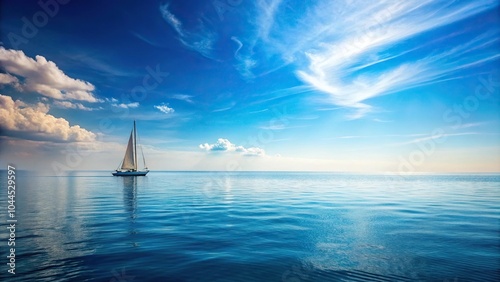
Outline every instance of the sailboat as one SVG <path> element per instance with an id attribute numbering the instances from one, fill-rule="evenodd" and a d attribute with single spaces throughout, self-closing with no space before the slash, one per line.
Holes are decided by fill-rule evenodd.
<path id="1" fill-rule="evenodd" d="M 144 165 L 144 170 L 141 171 L 137 170 L 138 160 L 137 155 L 136 128 L 136 124 L 134 119 L 134 125 L 131 133 L 129 139 L 126 151 L 123 159 L 121 163 L 117 169 L 111 174 L 114 176 L 145 176 L 149 171 L 146 165 L 144 154 L 142 154 Z"/>

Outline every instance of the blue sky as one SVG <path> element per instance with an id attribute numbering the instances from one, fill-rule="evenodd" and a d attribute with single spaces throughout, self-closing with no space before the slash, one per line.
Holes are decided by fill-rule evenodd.
<path id="1" fill-rule="evenodd" d="M 114 169 L 120 163 L 133 120 L 137 121 L 140 139 L 151 170 L 288 170 L 353 171 L 405 174 L 419 172 L 500 172 L 500 82 L 498 68 L 500 54 L 498 1 L 283 1 L 278 0 L 154 1 L 53 1 L 2 1 L 0 61 L 0 135 L 2 163 L 15 163 L 24 168 L 55 172 L 65 169 Z"/>

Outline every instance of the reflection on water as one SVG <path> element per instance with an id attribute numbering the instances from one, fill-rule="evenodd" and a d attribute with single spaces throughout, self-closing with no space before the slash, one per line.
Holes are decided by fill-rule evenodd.
<path id="1" fill-rule="evenodd" d="M 90 206 L 84 207 L 78 200 L 87 196 L 88 190 L 78 188 L 82 183 L 82 179 L 71 176 L 62 178 L 50 177 L 38 177 L 30 178 L 29 172 L 19 172 L 17 176 L 16 213 L 18 220 L 16 238 L 16 251 L 18 258 L 16 263 L 17 273 L 14 278 L 28 281 L 34 277 L 51 279 L 62 275 L 68 278 L 77 277 L 82 273 L 89 271 L 88 265 L 81 263 L 81 258 L 91 256 L 96 252 L 91 242 L 91 232 L 88 228 L 88 223 L 87 219 Z M 6 235 L 2 232 L 0 236 Z"/>
<path id="2" fill-rule="evenodd" d="M 16 236 L 17 273 L 15 281 L 50 280 L 123 281 L 133 276 L 135 281 L 431 281 L 498 281 L 500 265 L 498 238 L 500 214 L 498 190 L 500 179 L 497 175 L 483 176 L 416 176 L 389 186 L 382 176 L 302 173 L 151 173 L 146 177 L 111 177 L 108 172 L 85 172 L 62 177 L 35 177 L 21 174 L 18 181 L 17 208 L 19 223 Z M 6 242 L 6 232 L 0 232 L 0 241 Z M 5 201 L 0 201 L 0 210 L 6 210 Z M 2 281 L 8 276 L 2 271 L 0 277 Z M 6 175 L 2 175 L 0 180 L 4 184 Z M 0 228 L 6 230 L 4 220 Z"/>
<path id="3" fill-rule="evenodd" d="M 126 212 L 128 216 L 128 230 L 129 234 L 128 238 L 131 245 L 135 247 L 139 246 L 139 243 L 137 241 L 137 236 L 138 232 L 136 224 L 137 200 L 137 177 L 122 177 L 123 183 L 123 193 L 124 207 Z"/>
<path id="4" fill-rule="evenodd" d="M 123 183 L 123 195 L 125 210 L 130 214 L 130 218 L 132 222 L 134 222 L 136 218 L 137 198 L 137 177 L 122 177 Z"/>

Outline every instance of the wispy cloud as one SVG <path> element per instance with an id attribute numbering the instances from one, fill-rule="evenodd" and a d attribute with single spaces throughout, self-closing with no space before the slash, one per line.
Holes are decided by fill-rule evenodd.
<path id="1" fill-rule="evenodd" d="M 423 133 L 416 133 L 414 134 L 395 134 L 375 135 L 345 135 L 328 138 L 324 138 L 327 140 L 338 139 L 363 139 L 367 138 L 372 139 L 381 138 L 385 138 L 389 137 L 393 138 L 395 137 L 400 138 L 417 137 L 426 136 L 429 134 Z"/>
<path id="2" fill-rule="evenodd" d="M 235 42 L 238 46 L 234 54 L 234 57 L 237 59 L 239 59 L 239 52 L 243 46 L 243 44 L 236 36 L 233 36 L 232 35 L 231 40 Z"/>
<path id="3" fill-rule="evenodd" d="M 178 18 L 173 14 L 172 14 L 169 9 L 169 5 L 168 3 L 160 6 L 160 11 L 164 19 L 168 24 L 174 28 L 179 35 L 184 36 L 184 32 L 182 28 L 182 24 Z"/>
<path id="4" fill-rule="evenodd" d="M 451 78 L 456 71 L 480 65 L 500 58 L 500 54 L 495 53 L 481 52 L 486 48 L 498 43 L 498 29 L 479 34 L 474 38 L 470 38 L 460 45 L 446 44 L 429 51 L 425 43 L 417 45 L 408 44 L 408 39 L 450 24 L 494 8 L 498 5 L 498 1 L 491 0 L 467 2 L 419 0 L 399 1 L 318 1 L 314 6 L 310 5 L 300 13 L 287 12 L 293 7 L 281 5 L 281 1 L 257 1 L 257 15 L 258 32 L 248 42 L 259 45 L 259 50 L 264 50 L 265 54 L 254 54 L 247 52 L 248 56 L 239 55 L 241 61 L 261 56 L 268 58 L 280 55 L 283 64 L 292 62 L 296 69 L 297 77 L 313 90 L 325 94 L 324 102 L 345 108 L 352 109 L 348 117 L 352 119 L 361 118 L 374 110 L 367 101 L 372 98 Z M 462 36 L 466 31 L 461 31 L 436 39 L 449 41 L 456 37 Z M 290 17 L 300 15 L 292 21 L 277 20 L 284 14 Z M 246 43 L 239 40 L 242 45 Z"/>
<path id="5" fill-rule="evenodd" d="M 245 78 L 250 79 L 254 78 L 255 76 L 252 71 L 252 69 L 256 66 L 257 62 L 253 59 L 247 55 L 243 54 L 244 55 L 240 54 L 240 50 L 242 49 L 244 45 L 236 36 L 231 36 L 231 40 L 235 42 L 238 46 L 234 54 L 234 58 L 235 58 L 237 62 L 236 67 L 238 70 Z"/>
<path id="6" fill-rule="evenodd" d="M 269 34 L 274 24 L 276 14 L 283 0 L 259 0 L 255 2 L 259 11 L 259 15 L 256 19 L 257 24 L 258 28 L 257 38 L 258 40 L 267 41 L 269 37 Z"/>
<path id="7" fill-rule="evenodd" d="M 90 111 L 102 109 L 101 107 L 97 108 L 91 108 L 84 105 L 80 103 L 75 103 L 67 101 L 57 101 L 57 100 L 53 102 L 53 105 L 60 108 L 71 109 L 76 109 L 86 111 Z"/>
<path id="8" fill-rule="evenodd" d="M 443 139 L 449 137 L 461 136 L 470 135 L 478 135 L 482 133 L 474 132 L 462 132 L 460 133 L 451 133 L 436 135 L 430 135 L 423 137 L 416 138 L 409 141 L 399 143 L 391 144 L 394 145 L 399 145 L 414 144 L 419 143 L 430 140 Z"/>
<path id="9" fill-rule="evenodd" d="M 191 104 L 195 102 L 192 100 L 193 96 L 184 94 L 174 94 L 176 95 L 172 95 L 171 98 L 178 100 L 185 101 L 183 102 L 191 103 Z"/>
<path id="10" fill-rule="evenodd" d="M 235 104 L 234 101 L 231 105 L 226 107 L 220 108 L 219 108 L 211 111 L 214 113 L 218 112 L 222 112 L 230 110 L 234 107 Z"/>
<path id="11" fill-rule="evenodd" d="M 207 151 L 222 152 L 234 152 L 239 153 L 245 156 L 265 156 L 265 152 L 262 148 L 254 147 L 246 148 L 242 146 L 238 146 L 232 143 L 227 139 L 219 138 L 216 143 L 212 144 L 205 143 L 199 145 L 199 148 Z"/>
<path id="12" fill-rule="evenodd" d="M 492 121 L 485 121 L 483 122 L 479 122 L 467 123 L 451 127 L 453 130 L 469 128 L 475 127 L 479 127 L 484 125 L 492 123 Z"/>
<path id="13" fill-rule="evenodd" d="M 258 127 L 261 129 L 268 130 L 282 130 L 288 128 L 283 124 L 275 124 L 277 125 L 272 125 L 262 126 Z"/>
<path id="14" fill-rule="evenodd" d="M 116 103 L 110 104 L 114 107 L 123 108 L 125 109 L 130 108 L 135 108 L 139 107 L 139 103 L 138 102 L 134 102 L 132 103 L 119 103 L 121 104 Z"/>
<path id="15" fill-rule="evenodd" d="M 407 50 L 394 51 L 399 53 L 391 53 L 386 50 L 405 39 L 470 16 L 493 6 L 493 1 L 488 6 L 478 2 L 474 2 L 452 5 L 448 3 L 442 8 L 435 7 L 435 3 L 428 1 L 408 1 L 395 3 L 391 1 L 390 3 L 365 5 L 349 16 L 357 18 L 358 22 L 350 22 L 355 26 L 347 29 L 339 28 L 322 36 L 323 46 L 318 49 L 306 50 L 308 66 L 297 71 L 298 77 L 315 89 L 328 94 L 331 103 L 341 106 L 356 109 L 350 118 L 359 118 L 371 111 L 371 107 L 364 102 L 371 98 L 392 93 L 401 90 L 432 82 L 456 70 L 467 67 L 478 61 L 495 59 L 498 55 L 484 55 L 480 58 L 470 58 L 461 56 L 475 46 L 487 44 L 488 38 L 479 36 L 466 44 L 442 52 L 435 55 L 428 55 L 417 60 L 398 63 L 393 63 L 394 59 Z M 385 14 L 367 16 L 369 11 L 384 11 Z M 341 26 L 345 26 L 349 18 L 342 19 Z M 439 11 L 439 16 L 431 12 Z M 329 36 L 336 39 L 330 39 L 324 36 Z M 373 69 L 374 64 L 379 68 Z"/>
<path id="16" fill-rule="evenodd" d="M 131 31 L 131 34 L 135 36 L 135 37 L 148 44 L 155 47 L 165 47 L 165 46 L 147 37 L 136 32 Z"/>
<path id="17" fill-rule="evenodd" d="M 128 70 L 124 70 L 124 68 L 117 67 L 116 65 L 109 64 L 109 58 L 106 58 L 99 54 L 93 53 L 87 53 L 83 52 L 76 54 L 70 54 L 66 55 L 72 62 L 70 63 L 75 64 L 82 65 L 86 68 L 92 69 L 93 70 L 101 75 L 106 75 L 124 77 L 128 77 L 136 75 L 133 71 Z"/>
<path id="18" fill-rule="evenodd" d="M 271 32 L 275 26 L 275 21 L 276 15 L 282 3 L 282 0 L 259 0 L 254 3 L 256 12 L 254 17 L 251 17 L 250 22 L 254 27 L 253 34 L 252 36 L 241 39 L 235 36 L 231 37 L 231 38 L 238 46 L 235 52 L 235 58 L 237 62 L 235 66 L 244 78 L 248 79 L 252 79 L 256 77 L 278 69 L 285 64 L 281 63 L 276 68 L 269 70 L 270 69 L 265 70 L 263 74 L 255 75 L 255 69 L 262 63 L 261 61 L 265 60 L 267 64 L 271 64 L 266 55 L 262 58 L 255 56 L 257 52 L 256 47 L 263 44 L 269 47 L 273 45 L 269 41 Z"/>
<path id="19" fill-rule="evenodd" d="M 205 57 L 212 59 L 214 59 L 213 52 L 213 46 L 215 42 L 217 37 L 215 33 L 206 28 L 205 24 L 201 19 L 197 26 L 194 30 L 190 30 L 186 29 L 180 19 L 170 11 L 169 3 L 160 6 L 160 11 L 163 18 L 175 31 L 179 37 L 179 41 L 186 47 L 199 53 Z"/>

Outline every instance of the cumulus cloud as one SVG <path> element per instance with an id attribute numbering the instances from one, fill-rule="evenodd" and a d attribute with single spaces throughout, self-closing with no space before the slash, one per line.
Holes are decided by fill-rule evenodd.
<path id="1" fill-rule="evenodd" d="M 112 105 L 113 107 L 124 108 L 124 109 L 131 108 L 135 108 L 139 107 L 139 103 L 138 102 L 134 102 L 132 103 L 119 103 L 121 104 L 113 103 Z"/>
<path id="2" fill-rule="evenodd" d="M 169 107 L 165 104 L 160 104 L 162 105 L 155 105 L 154 108 L 155 108 L 166 114 L 169 114 L 174 112 L 174 109 Z"/>
<path id="3" fill-rule="evenodd" d="M 14 101 L 10 96 L 0 94 L 0 128 L 9 132 L 12 137 L 20 137 L 24 139 L 37 140 L 44 140 L 60 142 L 69 142 L 94 141 L 96 137 L 95 134 L 77 125 L 70 126 L 69 122 L 62 118 L 57 118 L 52 115 L 48 114 L 49 106 L 40 102 L 35 105 L 29 105 L 19 100 Z"/>
<path id="4" fill-rule="evenodd" d="M 208 151 L 235 151 L 236 147 L 235 145 L 231 143 L 228 139 L 219 138 L 215 144 L 207 144 L 209 143 L 201 144 L 199 148 L 204 149 Z"/>
<path id="5" fill-rule="evenodd" d="M 16 89 L 21 90 L 20 84 L 18 78 L 9 74 L 1 73 L 0 74 L 0 84 L 9 85 L 11 85 L 15 87 Z"/>
<path id="6" fill-rule="evenodd" d="M 61 70 L 57 66 L 54 62 L 48 61 L 45 57 L 37 55 L 34 59 L 27 56 L 21 51 L 17 50 L 7 49 L 0 47 L 0 64 L 2 69 L 8 73 L 0 76 L 0 84 L 7 82 L 13 84 L 24 91 L 32 91 L 51 98 L 59 100 L 76 100 L 90 102 L 96 102 L 100 101 L 92 94 L 95 88 L 91 83 L 79 79 L 75 79 L 68 76 Z M 19 76 L 23 84 L 20 84 Z"/>
<path id="7" fill-rule="evenodd" d="M 254 147 L 246 148 L 242 146 L 237 146 L 228 140 L 229 139 L 219 138 L 216 143 L 212 144 L 205 143 L 199 145 L 199 148 L 207 151 L 230 152 L 237 152 L 243 155 L 248 156 L 265 156 L 265 152 L 262 148 Z"/>
<path id="8" fill-rule="evenodd" d="M 264 156 L 265 154 L 265 153 L 264 149 L 256 147 L 244 148 L 241 146 L 239 146 L 237 150 L 238 152 L 242 152 L 244 156 Z"/>

